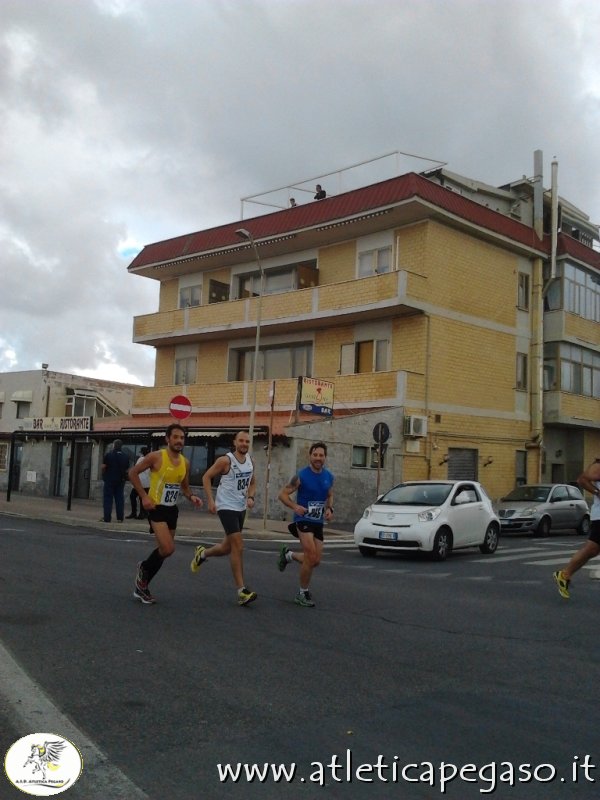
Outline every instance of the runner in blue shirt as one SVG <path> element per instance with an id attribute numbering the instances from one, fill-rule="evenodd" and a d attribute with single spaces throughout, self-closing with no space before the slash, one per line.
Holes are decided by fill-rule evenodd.
<path id="1" fill-rule="evenodd" d="M 294 522 L 289 527 L 291 533 L 298 536 L 302 547 L 302 552 L 291 551 L 284 544 L 281 548 L 278 562 L 279 570 L 284 571 L 290 561 L 297 561 L 300 565 L 300 589 L 295 598 L 296 604 L 305 607 L 315 607 L 314 602 L 309 591 L 309 586 L 313 570 L 321 561 L 324 539 L 322 526 L 333 518 L 333 490 L 334 476 L 325 466 L 327 447 L 322 441 L 311 445 L 309 452 L 309 465 L 299 471 L 279 493 L 278 498 L 286 506 L 294 511 Z M 296 493 L 296 502 L 290 496 Z"/>

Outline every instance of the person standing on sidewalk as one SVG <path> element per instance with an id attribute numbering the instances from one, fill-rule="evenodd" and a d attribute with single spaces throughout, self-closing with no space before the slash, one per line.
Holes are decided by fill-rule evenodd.
<path id="1" fill-rule="evenodd" d="M 591 524 L 588 540 L 573 556 L 566 567 L 554 573 L 553 576 L 561 596 L 566 599 L 570 598 L 569 585 L 573 574 L 586 564 L 590 560 L 600 554 L 600 459 L 596 459 L 579 477 L 577 482 L 580 487 L 593 495 L 593 499 L 590 516 Z"/>
<path id="2" fill-rule="evenodd" d="M 309 590 L 313 569 L 318 566 L 321 560 L 324 542 L 323 527 L 325 522 L 329 522 L 333 516 L 333 492 L 334 476 L 325 466 L 327 454 L 327 447 L 322 441 L 311 445 L 309 452 L 309 465 L 299 471 L 279 493 L 278 498 L 283 504 L 294 511 L 294 521 L 289 527 L 291 533 L 298 536 L 302 547 L 302 552 L 291 551 L 284 544 L 281 548 L 278 562 L 279 570 L 283 572 L 291 561 L 300 563 L 300 587 L 295 599 L 296 604 L 305 607 L 314 607 L 315 605 Z M 290 496 L 296 493 L 296 502 Z"/>
<path id="3" fill-rule="evenodd" d="M 181 425 L 173 423 L 165 430 L 166 448 L 152 452 L 142 458 L 129 471 L 129 479 L 139 495 L 143 509 L 147 512 L 151 531 L 155 537 L 157 546 L 146 560 L 138 563 L 133 596 L 145 604 L 153 604 L 155 600 L 148 588 L 149 583 L 160 569 L 165 559 L 171 556 L 175 549 L 174 539 L 177 525 L 178 513 L 177 500 L 181 492 L 195 506 L 199 508 L 203 505 L 202 500 L 191 492 L 189 484 L 189 463 L 182 453 L 185 442 L 185 431 Z M 143 487 L 140 477 L 146 469 L 150 469 L 150 483 L 148 491 Z"/>
<path id="4" fill-rule="evenodd" d="M 250 446 L 250 438 L 248 432 L 240 431 L 235 435 L 233 452 L 220 456 L 203 475 L 203 486 L 207 499 L 208 511 L 213 514 L 217 513 L 225 532 L 222 542 L 209 548 L 200 545 L 196 549 L 190 567 L 195 574 L 206 560 L 213 557 L 229 556 L 233 577 L 237 590 L 239 605 L 246 605 L 257 599 L 257 594 L 246 586 L 243 574 L 243 541 L 242 532 L 247 509 L 253 509 L 255 500 L 255 486 L 254 465 L 248 453 Z M 215 499 L 213 494 L 212 480 L 220 476 Z"/>
<path id="5" fill-rule="evenodd" d="M 126 454 L 122 452 L 122 442 L 119 438 L 113 442 L 113 448 L 104 455 L 102 466 L 102 478 L 104 483 L 103 492 L 103 522 L 111 522 L 112 507 L 114 502 L 117 521 L 123 523 L 124 515 L 124 490 L 129 464 L 129 459 Z"/>
<path id="6" fill-rule="evenodd" d="M 130 494 L 131 513 L 126 517 L 129 519 L 145 519 L 146 515 L 136 489 L 132 487 Z M 145 469 L 139 476 L 142 487 L 147 491 L 150 486 L 150 469 Z M 140 455 L 136 462 L 137 465 L 149 452 L 149 448 L 147 446 L 143 446 L 140 451 Z M 139 500 L 139 514 L 138 511 L 138 498 Z"/>

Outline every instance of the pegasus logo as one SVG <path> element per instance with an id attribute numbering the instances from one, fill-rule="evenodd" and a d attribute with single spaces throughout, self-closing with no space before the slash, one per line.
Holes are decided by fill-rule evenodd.
<path id="1" fill-rule="evenodd" d="M 23 767 L 31 766 L 33 774 L 41 773 L 42 782 L 47 780 L 47 769 L 54 770 L 58 769 L 60 757 L 61 753 L 65 746 L 65 742 L 58 740 L 52 741 L 45 741 L 43 745 L 37 744 L 32 744 L 30 754 Z"/>

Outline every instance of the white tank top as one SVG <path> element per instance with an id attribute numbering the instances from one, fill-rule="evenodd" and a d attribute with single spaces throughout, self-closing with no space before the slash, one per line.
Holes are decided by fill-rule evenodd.
<path id="1" fill-rule="evenodd" d="M 230 468 L 226 474 L 221 475 L 220 482 L 217 488 L 215 502 L 217 510 L 245 511 L 246 507 L 247 493 L 253 473 L 253 462 L 248 454 L 244 463 L 238 461 L 232 452 L 226 454 L 230 461 Z"/>
<path id="2" fill-rule="evenodd" d="M 594 495 L 592 504 L 591 508 L 590 519 L 593 521 L 600 520 L 600 498 L 598 495 Z M 600 481 L 593 482 L 598 489 L 600 489 Z"/>

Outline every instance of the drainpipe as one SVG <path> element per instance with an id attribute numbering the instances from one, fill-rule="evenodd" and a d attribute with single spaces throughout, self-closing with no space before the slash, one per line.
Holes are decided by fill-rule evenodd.
<path id="1" fill-rule="evenodd" d="M 425 414 L 428 421 L 429 419 L 429 383 L 430 373 L 431 351 L 431 330 L 430 315 L 426 313 L 426 353 L 425 376 Z M 431 480 L 432 446 L 433 442 L 432 435 L 428 424 L 428 430 L 426 444 L 427 478 Z"/>
<path id="2" fill-rule="evenodd" d="M 543 324 L 544 302 L 543 258 L 535 257 L 532 264 L 532 299 L 531 322 L 531 352 L 532 358 L 530 402 L 531 427 L 530 440 L 527 444 L 529 449 L 538 451 L 536 481 L 541 482 L 543 441 L 543 349 L 544 343 Z M 533 226 L 538 239 L 542 242 L 543 238 L 543 152 L 537 149 L 534 153 L 533 205 Z"/>
<path id="3" fill-rule="evenodd" d="M 556 263 L 557 247 L 558 225 L 558 182 L 557 178 L 558 170 L 558 163 L 555 157 L 551 165 L 551 267 L 550 280 L 554 280 L 556 276 Z"/>

